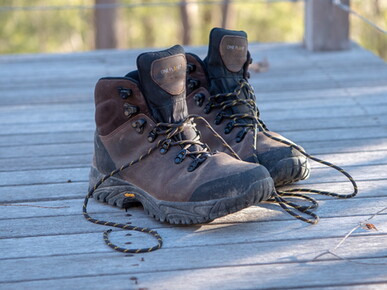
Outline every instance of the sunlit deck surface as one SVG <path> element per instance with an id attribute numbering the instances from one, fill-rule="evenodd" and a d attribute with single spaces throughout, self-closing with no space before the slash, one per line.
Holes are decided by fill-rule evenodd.
<path id="1" fill-rule="evenodd" d="M 387 66 L 382 60 L 355 45 L 349 52 L 309 53 L 298 44 L 251 44 L 250 49 L 255 62 L 267 57 L 271 68 L 265 73 L 252 72 L 250 81 L 255 89 L 262 118 L 271 130 L 279 132 L 300 144 L 309 152 L 343 167 L 358 180 L 360 192 L 354 199 L 342 200 L 317 196 L 321 206 L 316 212 L 322 218 L 317 225 L 304 224 L 285 213 L 277 205 L 267 204 L 252 207 L 204 225 L 192 226 L 173 226 L 155 221 L 139 208 L 129 209 L 130 216 L 123 210 L 90 201 L 91 216 L 107 220 L 155 228 L 165 240 L 163 248 L 153 253 L 130 255 L 115 252 L 104 244 L 101 233 L 107 228 L 86 221 L 81 214 L 82 203 L 88 187 L 88 173 L 93 151 L 94 115 L 93 92 L 96 81 L 102 76 L 122 76 L 135 68 L 135 60 L 140 50 L 95 52 L 52 55 L 16 55 L 0 56 L 0 289 L 225 289 L 349 287 L 387 289 L 387 265 L 366 265 L 360 263 L 387 263 L 387 210 L 370 220 L 378 230 L 357 229 L 335 252 L 351 262 L 328 255 L 313 260 L 318 254 L 335 247 L 344 236 L 361 222 L 387 206 Z M 350 194 L 352 189 L 348 181 L 332 169 L 313 163 L 312 176 L 301 184 L 308 187 Z M 132 232 L 132 237 L 117 229 L 111 235 L 112 240 L 122 246 L 141 247 L 154 244 L 154 238 Z M 194 47 L 189 50 L 204 56 L 206 47 Z"/>

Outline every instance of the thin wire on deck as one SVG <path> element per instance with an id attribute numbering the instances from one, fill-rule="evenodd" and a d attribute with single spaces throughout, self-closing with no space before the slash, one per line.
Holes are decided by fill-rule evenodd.
<path id="1" fill-rule="evenodd" d="M 326 255 L 329 254 L 339 259 L 349 262 L 357 264 L 365 265 L 378 266 L 378 265 L 385 266 L 387 265 L 387 263 L 373 263 L 363 262 L 355 260 L 357 258 L 347 258 L 337 254 L 334 251 L 340 247 L 355 231 L 363 226 L 367 222 L 383 212 L 387 210 L 387 206 L 369 217 L 365 220 L 361 222 L 356 226 L 349 231 L 340 241 L 333 249 L 328 249 L 320 254 L 313 258 L 312 261 L 316 261 L 317 260 L 321 257 Z M 377 257 L 380 258 L 384 258 L 384 256 L 380 256 L 382 257 Z"/>
<path id="2" fill-rule="evenodd" d="M 333 4 L 337 6 L 343 10 L 347 12 L 356 16 L 365 22 L 373 27 L 380 32 L 387 34 L 387 30 L 386 30 L 382 28 L 365 17 L 359 14 L 359 13 L 352 9 L 347 5 L 343 4 L 341 0 L 333 0 Z"/>

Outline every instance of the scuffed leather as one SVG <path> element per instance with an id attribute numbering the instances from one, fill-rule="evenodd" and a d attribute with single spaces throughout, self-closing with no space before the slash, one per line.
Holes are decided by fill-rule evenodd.
<path id="1" fill-rule="evenodd" d="M 139 162 L 119 173 L 120 178 L 141 188 L 159 200 L 174 201 L 202 200 L 206 195 L 202 192 L 207 192 L 205 185 L 209 185 L 213 189 L 222 184 L 225 177 L 234 180 L 246 171 L 254 171 L 254 181 L 271 177 L 266 169 L 253 163 L 242 162 L 224 153 L 219 153 L 211 156 L 192 172 L 188 172 L 188 168 L 193 159 L 187 156 L 180 164 L 176 164 L 174 160 L 180 150 L 180 146 L 172 146 L 164 155 L 157 149 Z M 148 153 L 151 148 L 155 146 L 160 139 L 165 138 L 165 135 L 159 136 L 151 144 L 147 138 L 149 132 L 155 127 L 156 123 L 146 107 L 144 96 L 134 87 L 136 83 L 127 79 L 104 79 L 99 91 L 95 95 L 99 97 L 95 104 L 101 103 L 100 97 L 104 95 L 105 99 L 120 98 L 114 93 L 117 84 L 128 86 L 135 92 L 130 100 L 131 104 L 136 105 L 141 109 L 139 113 L 127 119 L 117 127 L 97 122 L 97 132 L 106 131 L 100 128 L 109 128 L 110 132 L 104 135 L 98 134 L 96 140 L 101 143 L 98 147 L 107 149 L 96 151 L 96 154 L 105 154 L 102 158 L 96 156 L 96 160 L 106 160 L 101 162 L 96 162 L 97 168 L 100 172 L 110 171 L 112 163 L 105 161 L 111 159 L 116 169 L 125 164 L 138 159 L 143 155 Z M 139 133 L 133 128 L 132 123 L 140 119 L 146 120 L 143 133 Z M 225 188 L 223 185 L 222 196 L 227 197 L 240 194 L 235 188 Z M 123 120 L 114 115 L 122 114 L 120 106 L 115 106 L 116 111 L 110 113 L 109 117 L 114 120 L 117 118 Z M 194 132 L 191 127 L 187 127 L 183 134 L 187 136 L 193 136 Z M 208 192 L 207 200 L 215 198 L 219 192 Z M 241 186 L 246 186 L 250 184 L 240 179 L 240 184 L 234 183 L 234 187 Z M 96 118 L 103 119 L 99 114 L 104 114 L 104 110 L 96 110 Z M 111 86 L 104 82 L 112 82 Z M 110 120 L 108 124 L 116 124 Z M 104 168 L 106 165 L 110 169 Z"/>
<path id="2" fill-rule="evenodd" d="M 170 148 L 166 154 L 161 154 L 158 149 L 138 163 L 125 170 L 120 174 L 123 179 L 144 189 L 158 199 L 170 201 L 186 201 L 190 200 L 194 191 L 201 185 L 215 180 L 244 172 L 257 166 L 251 163 L 239 162 L 234 158 L 224 153 L 215 154 L 209 158 L 193 172 L 188 172 L 187 169 L 192 159 L 188 157 L 180 164 L 175 164 L 174 160 L 181 148 L 175 146 Z M 137 133 L 133 127 L 128 124 L 124 124 L 119 128 L 107 136 L 100 137 L 102 142 L 106 148 L 117 168 L 126 163 L 139 158 L 142 154 L 146 154 L 150 148 L 154 147 L 157 142 L 162 137 L 158 137 L 153 143 L 149 143 L 146 138 L 148 134 L 154 126 L 154 122 L 143 115 L 139 114 L 131 119 L 130 123 L 140 118 L 147 118 L 147 127 L 142 134 Z M 268 175 L 263 174 L 262 176 L 267 177 Z"/>
<path id="3" fill-rule="evenodd" d="M 121 78 L 103 78 L 98 81 L 95 88 L 95 118 L 98 134 L 102 136 L 107 135 L 123 124 L 129 120 L 124 113 L 124 104 L 126 103 L 138 106 L 141 112 L 149 115 L 149 110 L 139 89 L 135 81 L 128 78 L 123 77 Z M 119 88 L 127 88 L 132 90 L 132 94 L 126 99 L 121 99 L 119 92 Z"/>

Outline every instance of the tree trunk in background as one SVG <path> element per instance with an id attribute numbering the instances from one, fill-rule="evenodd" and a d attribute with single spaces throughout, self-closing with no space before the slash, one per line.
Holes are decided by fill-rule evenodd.
<path id="1" fill-rule="evenodd" d="M 118 43 L 117 38 L 116 20 L 117 18 L 117 7 L 109 7 L 105 8 L 104 7 L 100 8 L 95 8 L 94 13 L 95 31 L 95 49 L 110 49 L 117 48 Z M 117 4 L 117 0 L 95 0 L 95 5 L 101 5 L 105 4 L 112 5 Z"/>
<path id="2" fill-rule="evenodd" d="M 191 28 L 188 10 L 187 4 L 187 0 L 181 0 L 180 7 L 180 11 L 182 23 L 182 41 L 183 45 L 190 45 L 191 43 Z"/>
<path id="3" fill-rule="evenodd" d="M 374 14 L 375 14 L 379 17 L 381 13 L 381 10 L 379 0 L 374 0 L 374 3 L 373 8 Z"/>
<path id="4" fill-rule="evenodd" d="M 150 10 L 151 13 L 145 13 L 142 18 L 142 22 L 144 31 L 145 31 L 144 35 L 145 47 L 153 47 L 156 41 L 155 27 L 157 24 L 157 18 L 155 18 L 152 12 L 152 10 Z M 153 2 L 150 0 L 143 0 L 142 3 L 147 4 Z M 149 7 L 145 9 L 149 12 Z"/>
<path id="5" fill-rule="evenodd" d="M 349 17 L 348 13 L 342 10 L 333 3 L 334 2 L 323 0 L 305 1 L 305 9 L 304 26 L 305 30 L 304 37 L 304 44 L 307 49 L 313 51 L 333 51 L 350 49 L 349 32 Z M 349 5 L 350 0 L 342 0 L 343 5 Z"/>
<path id="6" fill-rule="evenodd" d="M 235 18 L 235 14 L 232 8 L 232 5 L 230 0 L 223 0 L 222 7 L 222 20 L 221 27 L 224 28 L 232 29 L 234 26 Z"/>

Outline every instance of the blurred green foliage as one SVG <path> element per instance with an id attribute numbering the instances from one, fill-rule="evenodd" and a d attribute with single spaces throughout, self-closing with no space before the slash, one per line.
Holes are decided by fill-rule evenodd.
<path id="1" fill-rule="evenodd" d="M 65 1 L 57 0 L 0 0 L 0 53 L 4 54 L 13 53 L 60 52 L 85 51 L 94 49 L 94 27 L 93 11 L 90 7 L 94 4 L 94 0 L 69 0 Z M 182 41 L 182 29 L 180 11 L 180 6 L 172 4 L 179 0 L 136 0 L 137 2 L 122 0 L 123 4 L 164 2 L 172 5 L 165 6 L 152 6 L 122 7 L 118 9 L 117 24 L 119 39 L 119 48 L 166 47 Z M 244 30 L 248 33 L 250 41 L 269 42 L 301 42 L 303 35 L 303 22 L 304 4 L 300 1 L 296 2 L 265 3 L 259 2 L 238 2 L 230 6 L 231 14 L 229 27 L 233 29 Z M 220 26 L 222 18 L 221 5 L 217 4 L 196 4 L 196 0 L 187 6 L 191 25 L 191 45 L 202 45 L 207 43 L 210 29 L 215 26 Z M 351 36 L 354 40 L 383 58 L 387 60 L 387 36 L 379 32 L 355 17 L 351 17 Z M 382 0 L 358 1 L 354 0 L 351 5 L 355 10 L 383 27 L 387 27 L 387 1 Z M 62 9 L 1 10 L 5 7 L 28 7 L 37 6 L 41 7 L 64 6 L 75 6 L 77 7 Z"/>
<path id="2" fill-rule="evenodd" d="M 355 17 L 351 17 L 351 37 L 358 43 L 367 49 L 373 51 L 377 55 L 387 61 L 387 35 L 377 31 L 371 26 L 365 23 L 359 19 Z M 355 10 L 361 12 L 361 14 L 379 26 L 387 30 L 387 0 L 370 0 L 368 1 L 353 1 L 352 5 Z"/>

